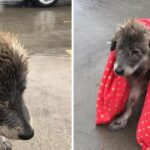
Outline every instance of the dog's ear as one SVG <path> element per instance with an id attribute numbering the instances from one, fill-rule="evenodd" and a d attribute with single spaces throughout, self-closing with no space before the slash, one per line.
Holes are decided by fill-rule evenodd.
<path id="1" fill-rule="evenodd" d="M 113 38 L 111 41 L 110 51 L 112 51 L 116 49 L 116 47 L 117 43 L 116 38 Z"/>
<path id="2" fill-rule="evenodd" d="M 150 39 L 148 43 L 149 49 L 150 47 Z"/>
<path id="3" fill-rule="evenodd" d="M 146 34 L 146 38 L 148 39 L 148 46 L 150 50 L 150 32 L 147 36 Z"/>

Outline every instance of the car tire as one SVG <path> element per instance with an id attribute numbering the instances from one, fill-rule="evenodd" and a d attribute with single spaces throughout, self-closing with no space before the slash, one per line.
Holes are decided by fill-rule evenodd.
<path id="1" fill-rule="evenodd" d="M 37 6 L 44 7 L 49 7 L 55 4 L 58 0 L 35 0 L 33 1 Z"/>

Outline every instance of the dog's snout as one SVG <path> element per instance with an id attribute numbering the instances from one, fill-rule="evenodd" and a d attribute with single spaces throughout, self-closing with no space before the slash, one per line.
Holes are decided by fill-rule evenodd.
<path id="1" fill-rule="evenodd" d="M 121 68 L 119 67 L 115 69 L 116 74 L 121 75 L 125 74 L 124 73 L 124 70 Z"/>
<path id="2" fill-rule="evenodd" d="M 33 129 L 29 131 L 19 135 L 19 138 L 23 140 L 27 140 L 31 139 L 34 135 L 34 130 Z"/>

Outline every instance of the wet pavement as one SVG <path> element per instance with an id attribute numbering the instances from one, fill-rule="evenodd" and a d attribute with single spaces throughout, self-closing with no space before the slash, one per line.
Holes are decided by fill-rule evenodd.
<path id="1" fill-rule="evenodd" d="M 71 25 L 70 18 L 71 18 L 70 11 L 70 6 L 45 8 L 25 8 L 27 7 L 22 8 L 16 7 L 15 9 L 12 5 L 11 7 L 2 7 L 0 10 L 0 30 L 7 31 L 7 30 L 14 33 L 19 34 L 21 40 L 24 44 L 26 48 L 30 49 L 29 53 L 32 54 L 37 54 L 42 52 L 44 54 L 64 54 L 65 56 L 65 50 L 71 47 L 71 33 L 70 29 Z"/>
<path id="2" fill-rule="evenodd" d="M 103 126 L 95 127 L 95 110 L 96 100 L 98 88 L 100 81 L 104 68 L 109 51 L 109 44 L 108 44 L 117 25 L 126 18 L 135 17 L 149 17 L 150 12 L 149 5 L 150 7 L 150 2 L 145 0 L 133 0 L 129 1 L 111 0 L 75 0 L 75 32 L 75 43 L 74 47 L 75 51 L 74 57 L 75 59 L 75 98 L 75 122 L 74 126 L 75 138 L 75 150 L 141 150 L 140 146 L 136 142 L 136 128 L 138 121 L 140 113 L 140 104 L 138 108 L 135 112 L 128 125 L 126 129 L 118 132 L 112 132 L 108 131 L 107 126 Z"/>
<path id="3" fill-rule="evenodd" d="M 57 6 L 49 8 L 20 7 L 11 6 L 5 7 L 2 5 L 0 7 L 0 30 L 13 32 L 19 35 L 21 41 L 28 50 L 30 58 L 29 61 L 29 68 L 28 82 L 27 89 L 24 96 L 32 117 L 35 134 L 34 138 L 29 141 L 11 141 L 13 146 L 13 150 L 61 150 L 71 150 L 71 62 L 70 55 L 67 50 L 71 50 L 71 10 L 70 6 L 57 5 Z"/>

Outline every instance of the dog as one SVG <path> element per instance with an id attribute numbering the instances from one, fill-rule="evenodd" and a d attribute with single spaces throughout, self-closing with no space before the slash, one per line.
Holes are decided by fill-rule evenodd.
<path id="1" fill-rule="evenodd" d="M 0 36 L 0 136 L 3 136 L 7 138 L 13 139 L 17 139 L 26 140 L 31 139 L 34 135 L 34 131 L 30 123 L 31 121 L 29 113 L 24 100 L 23 98 L 23 94 L 25 90 L 26 86 L 28 69 L 28 56 L 25 49 L 23 47 L 16 36 L 10 33 L 2 33 L 1 31 Z M 0 149 L 11 149 L 11 145 L 4 141 L 0 141 Z M 0 138 L 0 140 L 2 139 L 4 138 Z"/>
<path id="2" fill-rule="evenodd" d="M 109 129 L 114 131 L 125 128 L 128 122 L 128 121 L 132 114 L 138 100 L 140 96 L 145 96 L 148 83 L 150 76 L 150 31 L 146 26 L 139 22 L 135 19 L 127 19 L 129 20 L 125 20 L 122 24 L 120 24 L 113 37 L 111 43 L 111 50 L 116 50 L 116 61 L 114 65 L 114 72 L 118 75 L 125 77 L 130 84 L 131 88 L 131 89 L 128 101 L 126 105 L 125 111 L 117 118 L 110 123 L 109 125 Z"/>

